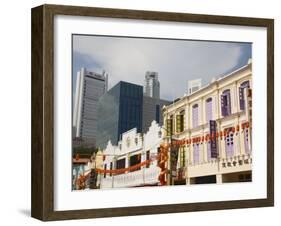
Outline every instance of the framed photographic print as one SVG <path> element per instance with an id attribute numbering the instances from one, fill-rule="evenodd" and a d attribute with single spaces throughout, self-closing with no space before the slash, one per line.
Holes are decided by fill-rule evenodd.
<path id="1" fill-rule="evenodd" d="M 106 217 L 241 208 L 274 206 L 274 21 L 270 19 L 129 10 L 52 5 L 43 5 L 32 9 L 32 216 L 45 221 L 55 220 Z"/>

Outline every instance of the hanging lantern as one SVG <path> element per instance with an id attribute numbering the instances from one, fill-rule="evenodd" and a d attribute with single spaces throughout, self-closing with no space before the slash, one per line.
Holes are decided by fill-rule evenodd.
<path id="1" fill-rule="evenodd" d="M 249 128 L 249 122 L 246 122 L 246 128 Z"/>
<path id="2" fill-rule="evenodd" d="M 233 126 L 231 129 L 233 133 L 235 132 L 235 128 Z"/>
<path id="3" fill-rule="evenodd" d="M 236 127 L 236 130 L 238 133 L 240 128 L 238 124 Z"/>

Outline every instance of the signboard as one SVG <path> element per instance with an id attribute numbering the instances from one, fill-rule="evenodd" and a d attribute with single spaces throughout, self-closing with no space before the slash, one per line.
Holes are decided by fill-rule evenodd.
<path id="1" fill-rule="evenodd" d="M 171 167 L 172 177 L 176 177 L 177 175 L 177 166 L 178 156 L 179 146 L 177 145 L 171 145 L 171 150 L 170 154 L 171 160 Z M 172 142 L 173 144 L 173 139 Z"/>
<path id="2" fill-rule="evenodd" d="M 211 158 L 217 158 L 218 156 L 217 147 L 216 130 L 216 121 L 214 120 L 210 120 L 210 142 L 211 154 Z"/>

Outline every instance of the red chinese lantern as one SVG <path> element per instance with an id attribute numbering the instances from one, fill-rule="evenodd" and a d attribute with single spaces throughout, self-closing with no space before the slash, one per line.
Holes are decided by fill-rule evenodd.
<path id="1" fill-rule="evenodd" d="M 236 127 L 236 130 L 238 133 L 240 128 L 238 124 Z"/>
<path id="2" fill-rule="evenodd" d="M 232 132 L 234 133 L 235 132 L 235 128 L 233 126 L 232 128 Z"/>
<path id="3" fill-rule="evenodd" d="M 246 122 L 246 128 L 249 128 L 249 122 Z"/>
<path id="4" fill-rule="evenodd" d="M 242 127 L 243 131 L 245 127 L 243 122 L 241 126 Z"/>

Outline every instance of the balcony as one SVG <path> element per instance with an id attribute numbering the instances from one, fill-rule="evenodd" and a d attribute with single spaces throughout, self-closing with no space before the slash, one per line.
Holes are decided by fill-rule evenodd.
<path id="1" fill-rule="evenodd" d="M 245 155 L 241 155 L 223 159 L 220 162 L 220 171 L 223 173 L 230 173 L 242 171 L 247 171 L 251 170 L 252 164 L 252 156 L 251 154 L 247 154 Z"/>
<path id="2" fill-rule="evenodd" d="M 129 187 L 133 187 L 149 185 L 153 185 L 158 184 L 159 180 L 158 181 L 158 177 L 160 173 L 160 168 L 155 166 L 150 166 L 150 168 L 147 168 L 143 167 L 142 169 L 132 172 L 130 172 L 122 174 L 104 177 L 101 178 L 101 188 L 116 188 Z"/>
<path id="3" fill-rule="evenodd" d="M 251 171 L 252 165 L 252 156 L 251 154 L 248 154 L 244 155 L 240 155 L 228 158 L 211 160 L 210 161 L 197 164 L 191 164 L 188 166 L 187 173 L 189 178 L 196 177 L 212 175 L 233 173 L 245 171 Z"/>

